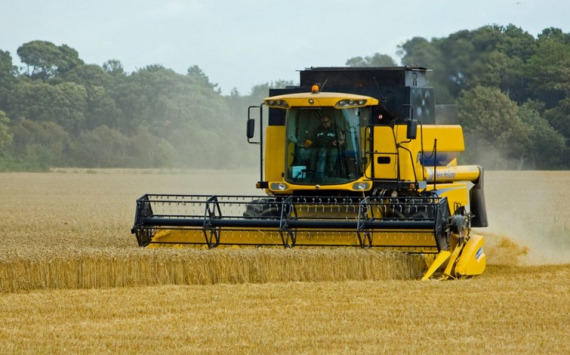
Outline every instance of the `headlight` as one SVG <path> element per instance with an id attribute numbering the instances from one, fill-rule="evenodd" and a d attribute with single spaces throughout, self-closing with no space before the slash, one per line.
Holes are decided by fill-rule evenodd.
<path id="1" fill-rule="evenodd" d="M 267 106 L 274 107 L 288 108 L 288 105 L 286 101 L 282 100 L 275 100 L 271 99 L 273 100 L 266 100 L 265 102 Z"/>
<path id="2" fill-rule="evenodd" d="M 287 190 L 288 187 L 287 184 L 283 183 L 279 183 L 275 182 L 270 184 L 270 189 L 276 191 L 282 191 Z"/>
<path id="3" fill-rule="evenodd" d="M 363 190 L 361 191 L 368 190 L 370 187 L 370 183 L 368 182 L 356 182 L 358 183 L 354 183 L 352 187 L 353 187 L 354 190 Z"/>
<path id="4" fill-rule="evenodd" d="M 367 100 L 354 100 L 348 99 L 346 100 L 341 100 L 337 102 L 336 107 L 346 107 L 363 106 L 366 104 Z"/>

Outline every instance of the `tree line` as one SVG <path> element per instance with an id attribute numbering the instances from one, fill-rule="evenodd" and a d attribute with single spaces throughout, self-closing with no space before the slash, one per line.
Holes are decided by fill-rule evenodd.
<path id="1" fill-rule="evenodd" d="M 66 45 L 58 45 L 36 39 L 17 48 L 17 54 L 24 66 L 17 69 L 9 52 L 0 50 L 0 171 L 29 170 L 44 170 L 54 166 L 63 167 L 109 168 L 116 167 L 156 168 L 169 167 L 216 168 L 256 167 L 258 150 L 245 142 L 245 118 L 248 106 L 260 103 L 270 87 L 282 87 L 294 83 L 280 80 L 255 85 L 249 94 L 243 96 L 235 89 L 228 95 L 222 95 L 220 90 L 198 66 L 190 66 L 183 75 L 155 63 L 127 74 L 120 61 L 113 59 L 99 65 L 85 64 L 77 51 Z M 570 72 L 566 63 L 570 60 L 570 36 L 555 28 L 544 29 L 536 38 L 518 27 L 491 25 L 470 31 L 463 30 L 442 38 L 412 38 L 399 46 L 400 65 L 417 65 L 429 68 L 428 83 L 436 88 L 437 104 L 457 104 L 459 119 L 466 134 L 466 150 L 462 163 L 478 163 L 493 169 L 535 168 L 540 169 L 568 169 L 570 165 L 570 97 Z M 349 58 L 346 66 L 397 66 L 396 61 L 388 55 L 376 53 L 370 56 Z"/>
<path id="2" fill-rule="evenodd" d="M 532 168 L 537 169 L 566 169 L 570 168 L 570 62 L 570 35 L 556 28 L 546 28 L 536 37 L 513 25 L 504 26 L 492 25 L 473 30 L 462 30 L 443 38 L 429 38 L 415 37 L 398 47 L 402 65 L 420 65 L 432 70 L 428 75 L 430 85 L 436 88 L 437 104 L 457 104 L 459 120 L 464 129 L 466 140 L 466 151 L 462 157 L 470 163 L 479 163 L 494 169 Z M 360 66 L 395 65 L 394 60 L 389 56 L 376 53 L 372 56 L 351 58 L 347 61 L 348 65 Z"/>

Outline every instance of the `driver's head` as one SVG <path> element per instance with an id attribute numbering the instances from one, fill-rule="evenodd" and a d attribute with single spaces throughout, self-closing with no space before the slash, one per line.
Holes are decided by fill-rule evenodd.
<path id="1" fill-rule="evenodd" d="M 323 116 L 321 119 L 321 123 L 322 123 L 324 127 L 329 127 L 331 125 L 331 121 L 330 117 L 326 116 Z"/>

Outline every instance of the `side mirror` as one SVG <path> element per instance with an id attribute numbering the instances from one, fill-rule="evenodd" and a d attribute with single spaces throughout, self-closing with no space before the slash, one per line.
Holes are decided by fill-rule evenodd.
<path id="1" fill-rule="evenodd" d="M 411 120 L 406 120 L 407 128 L 407 139 L 411 140 L 416 139 L 417 133 L 417 129 L 418 121 L 414 119 L 409 119 Z"/>
<path id="2" fill-rule="evenodd" d="M 248 139 L 252 139 L 254 137 L 255 125 L 255 120 L 253 119 L 248 119 L 247 122 L 247 137 Z"/>

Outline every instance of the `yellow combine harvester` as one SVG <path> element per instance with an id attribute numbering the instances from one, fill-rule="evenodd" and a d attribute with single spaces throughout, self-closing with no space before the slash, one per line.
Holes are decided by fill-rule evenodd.
<path id="1" fill-rule="evenodd" d="M 483 188 L 483 169 L 478 166 L 459 166 L 456 159 L 464 149 L 462 127 L 445 121 L 434 102 L 434 89 L 426 85 L 424 67 L 397 67 L 392 68 L 312 68 L 301 71 L 301 86 L 271 90 L 263 105 L 249 107 L 247 126 L 248 142 L 260 146 L 260 180 L 256 187 L 265 190 L 267 196 L 171 195 L 147 194 L 138 199 L 133 231 L 140 246 L 257 247 L 356 247 L 417 253 L 425 256 L 427 270 L 423 278 L 427 279 L 439 270 L 445 278 L 458 278 L 482 274 L 486 265 L 482 236 L 470 234 L 471 227 L 487 227 Z M 263 106 L 269 107 L 269 121 L 264 133 Z M 261 131 L 257 141 L 252 141 L 257 120 Z M 251 118 L 258 111 L 257 119 Z"/>

